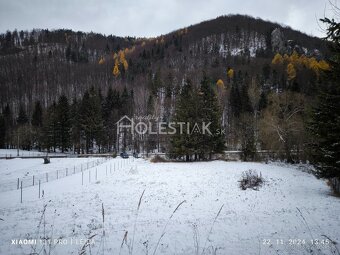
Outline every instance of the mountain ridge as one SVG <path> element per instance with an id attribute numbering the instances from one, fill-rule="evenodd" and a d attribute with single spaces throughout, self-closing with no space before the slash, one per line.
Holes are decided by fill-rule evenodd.
<path id="1" fill-rule="evenodd" d="M 292 54 L 295 46 L 308 49 L 309 55 L 313 56 L 315 48 L 321 52 L 320 59 L 327 55 L 327 43 L 316 37 L 311 37 L 303 33 L 281 25 L 260 19 L 242 15 L 226 15 L 186 27 L 155 38 L 142 38 L 107 36 L 95 33 L 75 32 L 71 30 L 59 29 L 53 31 L 41 30 L 8 32 L 0 36 L 0 88 L 4 93 L 0 96 L 1 106 L 10 103 L 17 112 L 19 103 L 24 104 L 30 112 L 34 101 L 39 100 L 47 107 L 63 93 L 69 98 L 79 97 L 87 89 L 92 86 L 98 87 L 105 93 L 110 86 L 120 90 L 124 88 L 142 90 L 151 89 L 148 84 L 154 83 L 153 78 L 159 76 L 160 83 L 152 87 L 165 86 L 171 72 L 173 87 L 178 87 L 184 77 L 191 78 L 195 83 L 199 82 L 202 73 L 207 72 L 214 80 L 223 79 L 228 68 L 247 73 L 251 76 L 262 72 L 265 65 L 270 65 L 271 60 L 276 52 L 272 48 L 272 30 L 279 28 L 285 36 L 283 43 L 286 47 L 282 54 Z M 114 56 L 123 51 L 125 55 L 127 70 L 120 64 L 118 77 L 112 74 L 115 64 Z"/>

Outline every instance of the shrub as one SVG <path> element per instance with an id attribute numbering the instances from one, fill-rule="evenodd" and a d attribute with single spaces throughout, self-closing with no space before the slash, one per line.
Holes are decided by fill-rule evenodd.
<path id="1" fill-rule="evenodd" d="M 155 163 L 164 162 L 168 162 L 168 160 L 158 155 L 155 155 L 150 161 L 150 162 Z"/>
<path id="2" fill-rule="evenodd" d="M 254 190 L 258 190 L 262 185 L 264 182 L 264 180 L 261 173 L 261 171 L 259 175 L 255 170 L 251 170 L 251 169 L 247 171 L 243 171 L 241 179 L 239 181 L 239 187 L 243 190 L 250 188 Z"/>

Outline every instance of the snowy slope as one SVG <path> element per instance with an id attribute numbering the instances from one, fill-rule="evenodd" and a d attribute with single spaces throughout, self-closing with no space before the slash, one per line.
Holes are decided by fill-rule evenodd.
<path id="1" fill-rule="evenodd" d="M 335 248 L 324 235 L 339 243 L 340 221 L 340 199 L 330 195 L 329 188 L 324 181 L 290 166 L 281 166 L 269 164 L 215 161 L 196 163 L 151 163 L 142 159 L 134 160 L 113 159 L 101 165 L 85 172 L 81 184 L 81 173 L 47 183 L 43 185 L 45 197 L 38 200 L 37 186 L 24 189 L 24 201 L 20 205 L 20 191 L 0 192 L 0 219 L 0 230 L 2 234 L 0 246 L 0 254 L 19 254 L 33 252 L 29 245 L 11 245 L 11 239 L 36 238 L 49 237 L 53 239 L 60 237 L 67 245 L 59 244 L 53 247 L 52 254 L 78 254 L 83 244 L 70 244 L 71 240 L 85 239 L 94 233 L 91 254 L 153 254 L 157 245 L 156 254 L 334 254 Z M 267 182 L 259 191 L 249 190 L 243 191 L 238 188 L 238 181 L 242 172 L 249 169 L 260 170 Z M 42 218 L 43 205 L 47 205 L 45 215 L 45 235 L 42 226 L 38 232 L 39 222 Z M 318 245 L 311 245 L 311 239 L 325 240 Z M 145 191 L 136 217 L 138 203 L 143 190 Z M 104 206 L 105 223 L 102 222 L 102 202 Z M 181 201 L 187 201 L 180 205 L 169 221 L 172 213 Z M 214 224 L 215 217 L 222 206 L 221 211 Z M 305 240 L 304 245 L 296 239 Z M 97 180 L 94 179 L 97 167 Z M 126 230 L 128 235 L 123 241 Z M 40 244 L 35 248 L 43 248 Z"/>

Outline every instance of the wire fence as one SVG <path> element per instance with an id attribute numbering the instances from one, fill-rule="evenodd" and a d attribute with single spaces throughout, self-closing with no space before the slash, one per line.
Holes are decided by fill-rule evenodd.
<path id="1" fill-rule="evenodd" d="M 23 176 L 25 177 L 5 181 L 0 183 L 0 192 L 3 192 L 13 190 L 18 190 L 22 188 L 25 188 L 38 185 L 44 183 L 53 181 L 59 179 L 82 172 L 99 165 L 104 163 L 111 158 L 105 157 L 88 162 L 77 165 L 75 165 L 72 167 L 60 169 L 39 174 L 30 176 Z"/>

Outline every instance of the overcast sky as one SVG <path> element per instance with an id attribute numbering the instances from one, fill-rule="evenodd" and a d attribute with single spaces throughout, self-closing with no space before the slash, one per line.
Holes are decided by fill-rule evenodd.
<path id="1" fill-rule="evenodd" d="M 179 28 L 227 14 L 245 14 L 288 25 L 295 29 L 320 37 L 323 33 L 318 24 L 318 19 L 324 16 L 324 12 L 331 14 L 329 0 L 143 0 L 139 1 L 135 0 L 22 0 L 0 0 L 0 32 L 17 29 L 30 30 L 34 28 L 46 28 L 50 29 L 65 28 L 89 32 L 90 31 L 121 36 L 149 37 L 167 33 Z"/>

